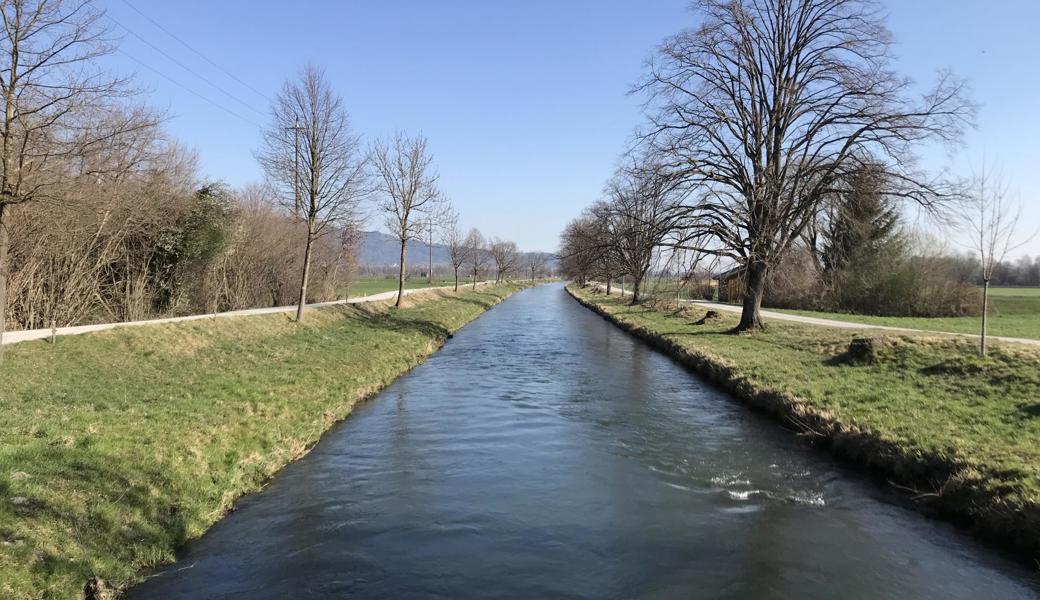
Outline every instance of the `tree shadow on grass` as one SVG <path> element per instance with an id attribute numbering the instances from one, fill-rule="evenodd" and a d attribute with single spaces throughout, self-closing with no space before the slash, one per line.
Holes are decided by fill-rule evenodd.
<path id="1" fill-rule="evenodd" d="M 150 557 L 167 555 L 186 541 L 189 515 L 182 512 L 182 498 L 176 491 L 184 488 L 158 469 L 134 464 L 125 457 L 112 456 L 89 448 L 53 446 L 42 448 L 36 447 L 16 450 L 3 457 L 4 464 L 18 465 L 31 474 L 31 485 L 21 492 L 17 483 L 0 488 L 0 522 L 10 524 L 3 535 L 16 538 L 28 531 L 55 535 L 57 544 L 68 549 L 67 554 L 48 552 L 44 547 L 55 544 L 55 540 L 33 538 L 17 541 L 22 550 L 16 559 L 37 582 L 64 582 L 78 589 L 58 590 L 58 595 L 75 592 L 89 579 L 96 576 L 120 584 L 132 578 L 136 568 L 151 566 L 142 562 Z M 33 494 L 34 488 L 43 485 L 48 492 Z"/>
<path id="2" fill-rule="evenodd" d="M 711 336 L 716 337 L 729 335 L 727 331 L 722 331 L 716 330 L 712 331 L 706 330 L 700 331 L 665 331 L 661 332 L 655 331 L 654 334 L 662 337 L 704 337 Z"/>
<path id="3" fill-rule="evenodd" d="M 499 299 L 498 297 L 491 294 L 484 294 L 472 292 L 466 296 L 462 296 L 447 298 L 445 299 L 449 301 L 466 303 L 471 304 L 485 310 L 487 310 L 493 307 Z M 472 296 L 479 296 L 487 299 L 486 301 Z"/>
<path id="4" fill-rule="evenodd" d="M 399 313 L 358 311 L 353 317 L 358 321 L 369 328 L 404 334 L 416 333 L 437 339 L 446 339 L 453 335 L 451 331 L 443 325 L 426 319 L 412 318 Z"/>

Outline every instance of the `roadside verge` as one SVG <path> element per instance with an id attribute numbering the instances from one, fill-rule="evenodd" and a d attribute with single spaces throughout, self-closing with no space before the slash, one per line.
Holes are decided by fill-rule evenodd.
<path id="1" fill-rule="evenodd" d="M 865 337 L 861 333 L 789 323 L 773 323 L 767 331 L 744 336 L 727 333 L 737 321 L 733 316 L 690 307 L 635 305 L 594 288 L 580 289 L 571 284 L 567 291 L 578 301 L 626 331 L 646 341 L 741 400 L 780 419 L 808 440 L 874 472 L 902 491 L 922 510 L 947 518 L 1034 561 L 1040 553 L 1040 354 L 1030 347 L 1001 346 L 983 361 L 974 357 L 970 340 L 901 334 Z"/>

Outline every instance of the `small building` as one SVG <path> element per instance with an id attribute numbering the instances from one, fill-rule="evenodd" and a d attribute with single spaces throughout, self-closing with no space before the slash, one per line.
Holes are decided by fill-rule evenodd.
<path id="1" fill-rule="evenodd" d="M 745 288 L 745 268 L 741 265 L 728 270 L 712 277 L 717 282 L 718 298 L 718 302 L 731 303 L 738 303 L 742 302 Z"/>

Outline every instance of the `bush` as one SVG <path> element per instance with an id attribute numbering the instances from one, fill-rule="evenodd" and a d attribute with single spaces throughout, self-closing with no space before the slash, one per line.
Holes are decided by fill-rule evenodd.
<path id="1" fill-rule="evenodd" d="M 771 307 L 810 310 L 821 310 L 881 316 L 949 317 L 981 314 L 980 299 L 976 286 L 959 280 L 955 262 L 940 256 L 912 256 L 903 245 L 894 245 L 884 251 L 852 261 L 840 271 L 830 273 L 826 279 L 817 267 L 810 252 L 803 247 L 793 249 L 774 269 L 767 285 L 765 304 Z"/>
<path id="2" fill-rule="evenodd" d="M 765 301 L 770 307 L 812 310 L 825 308 L 823 301 L 823 284 L 821 276 L 810 251 L 803 247 L 795 247 L 774 268 L 768 280 L 765 295 Z"/>

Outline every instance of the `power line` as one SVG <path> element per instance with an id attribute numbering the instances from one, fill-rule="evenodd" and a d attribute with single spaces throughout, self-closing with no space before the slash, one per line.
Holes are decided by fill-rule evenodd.
<path id="1" fill-rule="evenodd" d="M 160 23 L 139 9 L 127 0 L 120 0 L 131 9 L 189 50 L 226 75 L 241 85 L 250 90 L 268 102 L 271 102 L 267 95 L 241 79 L 231 72 L 212 60 L 205 54 L 201 52 L 186 42 L 181 38 L 166 28 Z"/>
<path id="2" fill-rule="evenodd" d="M 114 18 L 106 14 L 106 17 L 148 46 L 193 75 L 255 113 L 262 116 L 266 116 L 266 114 L 254 108 L 247 103 L 188 66 L 132 30 L 124 25 Z"/>
<path id="3" fill-rule="evenodd" d="M 249 124 L 258 127 L 263 127 L 256 122 L 213 100 L 167 75 L 158 69 L 151 66 L 121 49 L 116 49 L 119 53 L 160 76 L 176 86 L 192 94 L 206 102 Z"/>

